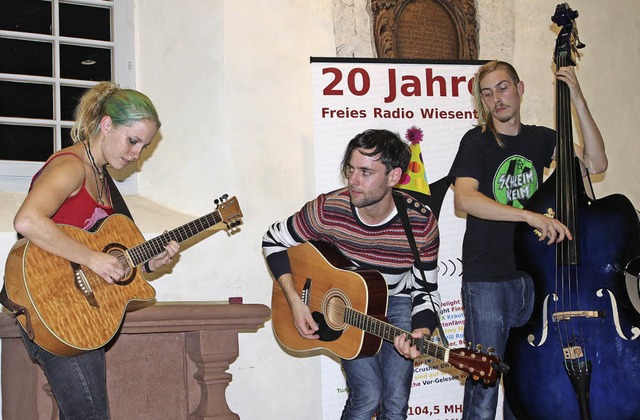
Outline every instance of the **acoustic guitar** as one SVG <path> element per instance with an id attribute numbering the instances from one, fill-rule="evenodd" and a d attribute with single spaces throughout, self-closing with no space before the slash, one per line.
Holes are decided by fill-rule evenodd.
<path id="1" fill-rule="evenodd" d="M 69 236 L 92 249 L 116 256 L 125 271 L 124 279 L 114 284 L 109 284 L 86 267 L 76 264 L 45 251 L 24 238 L 17 241 L 10 251 L 5 268 L 5 285 L 8 299 L 26 309 L 15 317 L 37 344 L 52 353 L 64 356 L 72 356 L 104 346 L 115 336 L 121 324 L 128 305 L 134 301 L 152 301 L 155 296 L 155 289 L 143 278 L 141 265 L 164 251 L 164 246 L 172 239 L 180 243 L 205 230 L 217 226 L 227 229 L 235 229 L 241 221 L 242 213 L 235 197 L 228 199 L 224 195 L 218 202 L 217 210 L 145 242 L 143 236 L 132 220 L 121 214 L 115 214 L 106 218 L 93 233 L 68 225 L 57 225 Z"/>
<path id="2" fill-rule="evenodd" d="M 386 322 L 387 298 L 388 291 L 386 282 L 380 273 L 374 270 L 364 270 L 356 268 L 333 246 L 324 242 L 307 242 L 287 250 L 290 261 L 294 287 L 310 310 L 314 319 L 319 326 L 319 340 L 312 340 L 301 337 L 294 325 L 291 311 L 285 296 L 278 283 L 274 282 L 272 293 L 272 324 L 276 338 L 284 347 L 294 352 L 305 352 L 324 349 L 344 359 L 353 359 L 357 357 L 374 355 L 379 351 L 383 340 L 392 341 L 398 336 L 411 334 Z M 440 345 L 426 338 L 416 339 L 410 337 L 411 343 L 419 349 L 422 355 L 432 357 L 448 363 L 455 368 L 468 373 L 475 379 L 490 383 L 496 382 L 498 372 L 506 368 L 497 356 L 464 348 L 452 349 Z"/>

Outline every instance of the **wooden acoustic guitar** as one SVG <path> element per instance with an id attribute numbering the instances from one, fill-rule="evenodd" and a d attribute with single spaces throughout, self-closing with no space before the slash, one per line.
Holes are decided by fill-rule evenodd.
<path id="1" fill-rule="evenodd" d="M 321 349 L 325 349 L 344 359 L 373 355 L 379 351 L 383 339 L 392 342 L 399 335 L 409 333 L 386 322 L 387 298 L 387 284 L 381 274 L 374 270 L 364 270 L 356 268 L 333 246 L 324 242 L 308 242 L 288 249 L 294 286 L 304 302 L 308 305 L 314 319 L 319 326 L 319 340 L 312 340 L 301 337 L 294 325 L 291 311 L 284 294 L 278 283 L 274 282 L 272 294 L 272 323 L 276 338 L 286 348 L 295 352 L 305 352 Z M 506 368 L 497 356 L 467 349 L 450 349 L 424 338 L 418 339 L 410 338 L 424 356 L 429 356 L 448 363 L 455 368 L 468 373 L 475 379 L 490 383 L 496 382 L 498 372 Z"/>
<path id="2" fill-rule="evenodd" d="M 215 211 L 147 241 L 131 219 L 121 214 L 114 214 L 105 219 L 94 233 L 67 225 L 58 225 L 66 234 L 90 248 L 116 256 L 125 270 L 125 278 L 114 284 L 109 284 L 86 267 L 73 263 L 43 250 L 24 238 L 16 242 L 10 252 L 6 262 L 5 275 L 6 294 L 10 300 L 26 309 L 25 313 L 15 316 L 26 331 L 32 333 L 32 339 L 39 345 L 50 352 L 64 356 L 72 356 L 104 346 L 112 339 L 119 329 L 128 305 L 133 301 L 152 301 L 155 296 L 155 289 L 143 278 L 141 265 L 164 251 L 164 246 L 172 239 L 180 243 L 205 230 L 217 226 L 233 230 L 241 221 L 242 213 L 235 197 L 228 199 L 224 196 L 219 201 Z"/>

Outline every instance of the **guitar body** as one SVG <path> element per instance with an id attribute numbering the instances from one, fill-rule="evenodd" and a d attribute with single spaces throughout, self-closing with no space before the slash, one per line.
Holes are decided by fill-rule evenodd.
<path id="1" fill-rule="evenodd" d="M 311 340 L 301 337 L 294 325 L 291 311 L 287 301 L 277 281 L 273 283 L 272 300 L 272 323 L 276 338 L 286 348 L 295 352 L 303 352 L 320 349 L 325 349 L 344 359 L 353 359 L 359 356 L 374 355 L 380 350 L 382 339 L 345 323 L 341 316 L 345 307 L 351 308 L 380 320 L 386 316 L 387 302 L 387 285 L 381 274 L 373 270 L 357 270 L 349 261 L 330 245 L 322 242 L 309 242 L 288 249 L 295 289 L 301 296 L 306 295 L 308 305 L 316 321 L 321 327 L 319 332 L 321 339 Z"/>
<path id="2" fill-rule="evenodd" d="M 118 331 L 128 305 L 132 301 L 151 301 L 155 295 L 155 290 L 141 275 L 135 266 L 128 271 L 121 282 L 111 285 L 85 267 L 80 267 L 86 282 L 92 290 L 97 306 L 91 305 L 85 294 L 77 287 L 76 272 L 69 261 L 45 251 L 23 238 L 11 250 L 6 263 L 5 282 L 8 298 L 14 302 L 25 307 L 29 314 L 35 342 L 50 352 L 64 356 L 70 356 L 102 347 L 110 341 Z M 95 233 L 90 232 L 68 225 L 58 225 L 66 234 L 92 249 L 117 255 L 134 246 L 144 242 L 144 238 L 131 219 L 121 214 L 115 214 L 106 219 Z M 26 330 L 26 317 L 21 315 L 16 318 Z"/>

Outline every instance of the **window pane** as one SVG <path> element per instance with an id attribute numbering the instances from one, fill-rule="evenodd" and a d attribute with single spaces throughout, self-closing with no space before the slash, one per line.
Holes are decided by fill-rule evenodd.
<path id="1" fill-rule="evenodd" d="M 48 1 L 30 0 L 0 0 L 0 30 L 34 33 L 52 35 L 52 3 Z"/>
<path id="2" fill-rule="evenodd" d="M 0 81 L 0 116 L 11 117 L 37 118 L 42 119 L 53 119 L 53 86 L 49 85 Z"/>
<path id="3" fill-rule="evenodd" d="M 72 145 L 73 141 L 71 139 L 71 134 L 70 136 L 71 129 L 69 128 L 62 128 L 61 131 L 61 138 L 62 146 L 60 147 L 64 148 Z"/>
<path id="4" fill-rule="evenodd" d="M 109 41 L 111 40 L 111 21 L 110 10 L 105 8 L 67 4 L 60 4 L 59 10 L 60 14 L 60 34 L 61 36 Z M 91 21 L 91 25 L 86 23 Z"/>
<path id="5" fill-rule="evenodd" d="M 10 125 L 0 124 L 0 159 L 7 160 L 32 161 L 45 161 L 54 152 L 54 131 L 53 127 L 42 127 Z"/>
<path id="6" fill-rule="evenodd" d="M 5 38 L 0 38 L 0 57 L 6 57 L 0 61 L 0 73 L 23 74 L 49 77 L 53 76 L 52 55 L 52 44 L 47 42 L 40 42 L 28 41 Z"/>
<path id="7" fill-rule="evenodd" d="M 73 121 L 75 108 L 81 97 L 87 89 L 85 88 L 66 86 L 61 86 L 61 120 L 66 121 Z"/>
<path id="8" fill-rule="evenodd" d="M 102 48 L 88 47 L 60 44 L 61 76 L 63 78 L 97 81 L 111 80 L 111 50 Z"/>

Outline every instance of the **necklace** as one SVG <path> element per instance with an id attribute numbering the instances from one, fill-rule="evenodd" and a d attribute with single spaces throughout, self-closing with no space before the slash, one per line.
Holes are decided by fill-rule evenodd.
<path id="1" fill-rule="evenodd" d="M 102 172 L 98 167 L 92 154 L 88 142 L 82 141 L 86 153 L 92 166 L 95 175 L 94 179 L 95 179 L 97 194 L 97 203 L 104 205 L 104 203 L 102 199 L 104 191 L 105 186 L 104 173 L 104 167 Z"/>

